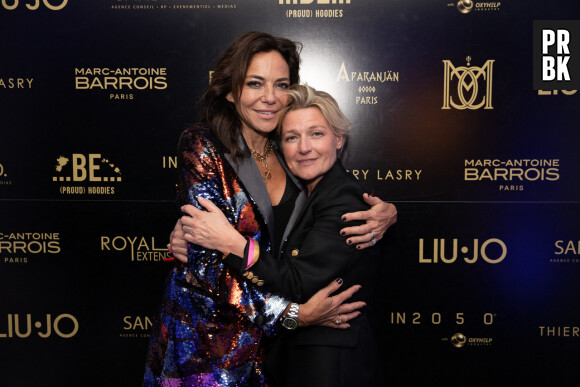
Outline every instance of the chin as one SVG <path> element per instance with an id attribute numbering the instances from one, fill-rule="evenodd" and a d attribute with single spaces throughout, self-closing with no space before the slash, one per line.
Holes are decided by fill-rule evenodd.
<path id="1" fill-rule="evenodd" d="M 299 178 L 305 183 L 309 183 L 315 180 L 318 176 L 314 176 L 307 174 L 309 175 L 304 175 L 300 176 L 299 174 L 294 174 Z"/>

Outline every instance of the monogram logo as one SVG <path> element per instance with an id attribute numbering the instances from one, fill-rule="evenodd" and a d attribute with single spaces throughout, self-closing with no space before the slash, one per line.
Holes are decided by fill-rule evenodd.
<path id="1" fill-rule="evenodd" d="M 451 109 L 451 107 L 460 110 L 468 109 L 475 110 L 485 106 L 484 109 L 493 109 L 492 102 L 492 73 L 494 60 L 488 60 L 482 67 L 470 66 L 471 57 L 467 56 L 467 66 L 463 66 L 455 67 L 450 60 L 443 60 L 444 66 L 444 99 L 442 109 Z M 453 96 L 457 98 L 460 103 L 456 103 L 453 99 L 451 93 L 451 86 L 456 84 L 456 92 Z M 482 88 L 486 90 L 480 101 L 476 101 Z"/>

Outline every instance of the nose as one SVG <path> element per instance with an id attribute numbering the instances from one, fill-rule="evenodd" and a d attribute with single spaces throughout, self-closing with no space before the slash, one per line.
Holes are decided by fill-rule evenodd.
<path id="1" fill-rule="evenodd" d="M 299 141 L 299 145 L 298 149 L 299 153 L 304 155 L 309 153 L 312 149 L 310 139 L 306 136 L 302 136 Z"/>
<path id="2" fill-rule="evenodd" d="M 263 90 L 263 94 L 261 100 L 263 102 L 269 104 L 274 104 L 276 100 L 275 92 L 274 87 L 270 85 L 266 85 Z"/>

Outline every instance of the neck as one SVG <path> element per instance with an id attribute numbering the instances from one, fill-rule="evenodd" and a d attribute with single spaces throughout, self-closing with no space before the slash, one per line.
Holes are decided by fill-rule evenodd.
<path id="1" fill-rule="evenodd" d="M 269 138 L 267 134 L 259 133 L 253 130 L 242 128 L 242 134 L 248 146 L 255 151 L 259 153 L 263 153 L 267 142 Z"/>
<path id="2" fill-rule="evenodd" d="M 323 177 L 327 175 L 339 161 L 337 158 L 332 165 L 323 175 L 319 176 L 312 180 L 308 181 L 304 181 L 304 183 L 307 189 L 307 193 L 309 197 L 310 195 L 319 182 L 323 179 Z"/>
<path id="3" fill-rule="evenodd" d="M 322 175 L 314 180 L 306 183 L 307 193 L 309 197 L 310 195 L 316 186 L 320 181 L 322 179 Z"/>

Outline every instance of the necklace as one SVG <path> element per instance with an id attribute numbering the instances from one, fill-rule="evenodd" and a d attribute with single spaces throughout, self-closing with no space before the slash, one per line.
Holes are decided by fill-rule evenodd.
<path id="1" fill-rule="evenodd" d="M 267 171 L 263 173 L 263 176 L 264 180 L 270 180 L 272 175 L 271 176 L 270 167 L 267 161 L 267 160 L 271 153 L 272 149 L 272 145 L 270 140 L 268 140 L 266 144 L 264 153 L 263 155 L 250 148 L 250 150 L 255 159 L 259 162 L 263 164 L 266 170 Z"/>

